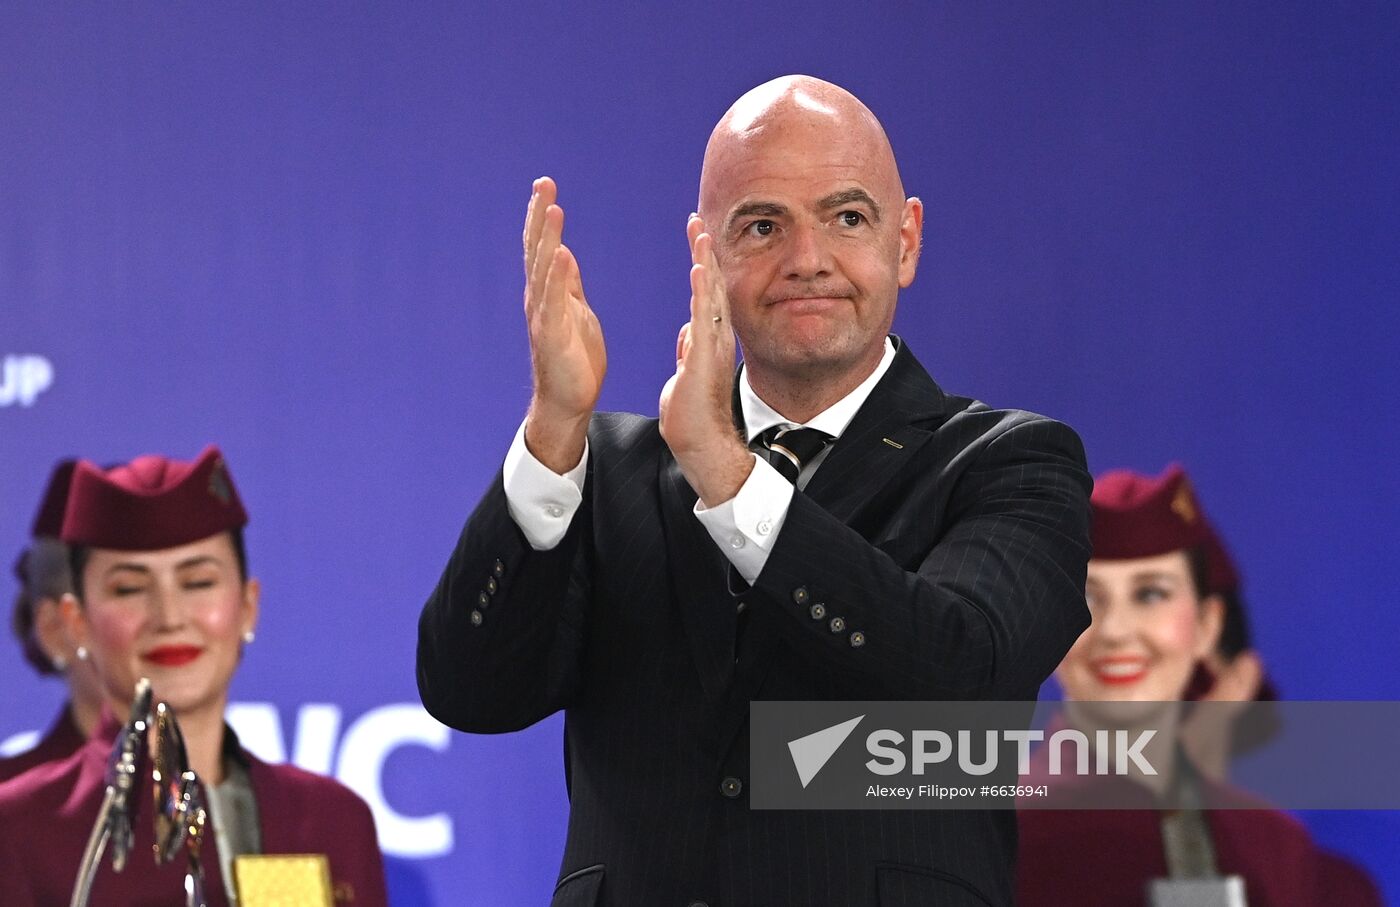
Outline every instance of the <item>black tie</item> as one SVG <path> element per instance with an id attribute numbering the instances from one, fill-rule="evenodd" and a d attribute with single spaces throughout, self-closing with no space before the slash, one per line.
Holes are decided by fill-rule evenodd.
<path id="1" fill-rule="evenodd" d="M 767 452 L 767 458 L 771 465 L 795 486 L 803 466 L 808 463 L 832 441 L 832 436 L 820 430 L 811 428 L 800 428 L 792 429 L 775 426 L 762 433 L 760 439 Z"/>

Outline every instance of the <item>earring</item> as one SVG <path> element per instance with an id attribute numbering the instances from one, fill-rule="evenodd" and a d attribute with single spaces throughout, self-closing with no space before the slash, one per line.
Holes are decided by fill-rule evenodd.
<path id="1" fill-rule="evenodd" d="M 56 671 L 61 672 L 66 671 L 68 667 L 68 659 L 61 655 L 56 655 L 50 658 L 50 662 Z"/>
<path id="2" fill-rule="evenodd" d="M 245 644 L 252 644 L 255 640 L 255 633 L 250 629 L 243 634 L 242 639 Z"/>
<path id="3" fill-rule="evenodd" d="M 86 647 L 81 645 L 76 648 L 75 653 L 78 660 L 85 661 L 89 659 L 89 653 Z"/>

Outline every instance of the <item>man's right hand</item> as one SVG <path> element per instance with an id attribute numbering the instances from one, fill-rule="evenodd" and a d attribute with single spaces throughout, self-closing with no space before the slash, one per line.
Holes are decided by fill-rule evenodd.
<path id="1" fill-rule="evenodd" d="M 557 187 L 549 176 L 535 180 L 523 232 L 526 283 L 524 302 L 532 358 L 533 394 L 525 426 L 525 443 L 533 456 L 556 473 L 564 474 L 577 465 L 583 456 L 588 423 L 598 399 L 606 367 L 606 352 L 600 324 L 585 300 L 578 263 L 562 240 L 564 213 L 556 203 Z"/>

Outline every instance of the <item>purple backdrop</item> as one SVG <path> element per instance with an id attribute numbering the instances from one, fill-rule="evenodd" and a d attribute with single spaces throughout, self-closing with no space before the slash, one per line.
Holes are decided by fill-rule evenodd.
<path id="1" fill-rule="evenodd" d="M 439 3 L 397 8 L 345 5 L 9 4 L 0 22 L 0 552 L 18 550 L 50 462 L 71 453 L 107 462 L 154 450 L 187 457 L 218 441 L 252 512 L 249 554 L 265 588 L 263 625 L 235 684 L 236 720 L 263 750 L 340 775 L 376 804 L 398 904 L 538 904 L 548 900 L 562 843 L 564 805 L 558 718 L 517 736 L 489 738 L 447 734 L 418 712 L 412 667 L 416 616 L 470 507 L 498 465 L 527 400 L 529 374 L 519 306 L 519 230 L 531 178 L 545 172 L 559 179 L 571 238 L 610 345 L 604 406 L 653 413 L 687 300 L 685 226 L 708 128 L 742 90 L 785 71 L 811 72 L 851 87 L 885 120 L 910 190 L 928 205 L 921 277 L 903 298 L 897 326 L 945 388 L 1062 417 L 1083 433 L 1093 469 L 1184 462 L 1243 563 L 1259 644 L 1286 697 L 1399 699 L 1397 592 L 1400 254 L 1400 8 L 1392 4 L 844 3 L 822 0 L 780 11 L 771 5 L 541 4 L 527 9 Z M 1319 838 L 1364 860 L 1400 900 L 1400 816 L 1305 814 Z M 0 743 L 46 723 L 61 697 L 7 646 L 0 662 Z"/>

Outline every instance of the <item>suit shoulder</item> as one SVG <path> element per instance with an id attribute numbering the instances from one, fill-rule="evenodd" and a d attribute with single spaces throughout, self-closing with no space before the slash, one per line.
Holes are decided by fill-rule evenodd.
<path id="1" fill-rule="evenodd" d="M 1046 445 L 1054 447 L 1068 447 L 1083 457 L 1082 441 L 1072 427 L 1061 421 L 1030 411 L 1011 408 L 994 408 L 983 402 L 969 397 L 948 395 L 946 399 L 948 416 L 941 429 L 980 441 L 988 445 L 1000 441 L 1007 444 L 1013 439 L 1019 443 L 1035 447 Z"/>

